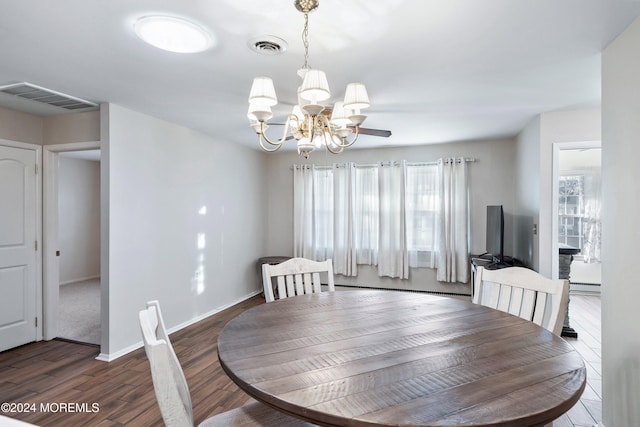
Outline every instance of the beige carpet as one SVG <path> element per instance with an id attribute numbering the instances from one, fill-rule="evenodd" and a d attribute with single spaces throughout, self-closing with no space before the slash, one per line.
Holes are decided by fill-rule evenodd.
<path id="1" fill-rule="evenodd" d="M 59 314 L 58 337 L 81 342 L 93 344 L 100 344 L 100 283 L 99 279 L 92 280 L 63 285 L 60 287 L 59 304 L 58 310 Z"/>

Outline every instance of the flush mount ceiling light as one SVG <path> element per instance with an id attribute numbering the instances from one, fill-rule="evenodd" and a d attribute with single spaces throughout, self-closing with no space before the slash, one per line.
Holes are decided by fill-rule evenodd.
<path id="1" fill-rule="evenodd" d="M 183 53 L 194 53 L 203 51 L 209 49 L 213 44 L 213 38 L 211 34 L 196 24 L 186 20 L 179 18 L 167 16 L 146 16 L 137 20 L 134 25 L 135 32 L 142 40 L 158 48 L 172 52 Z"/>
<path id="2" fill-rule="evenodd" d="M 308 14 L 318 7 L 318 0 L 295 0 L 294 4 L 297 10 L 304 14 L 304 27 L 302 38 L 305 53 L 303 67 L 297 71 L 302 83 L 298 88 L 298 103 L 286 120 L 282 137 L 276 141 L 269 140 L 264 133 L 268 127 L 267 122 L 272 116 L 271 107 L 278 103 L 272 79 L 268 77 L 256 77 L 250 90 L 248 116 L 252 127 L 258 135 L 258 142 L 263 149 L 270 152 L 278 150 L 286 140 L 296 138 L 298 153 L 305 158 L 317 147 L 324 145 L 329 152 L 336 154 L 355 143 L 361 133 L 379 136 L 390 136 L 390 131 L 359 128 L 367 116 L 360 113 L 361 109 L 367 108 L 370 104 L 364 83 L 351 83 L 347 86 L 344 102 L 336 102 L 333 108 L 326 109 L 321 103 L 331 97 L 325 73 L 318 69 L 311 69 L 308 64 Z M 352 140 L 347 139 L 353 134 Z M 270 146 L 264 145 L 265 140 Z"/>

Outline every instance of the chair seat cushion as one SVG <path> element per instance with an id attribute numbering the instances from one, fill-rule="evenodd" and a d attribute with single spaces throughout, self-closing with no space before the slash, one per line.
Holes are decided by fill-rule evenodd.
<path id="1" fill-rule="evenodd" d="M 251 427 L 255 426 L 278 427 L 311 427 L 316 425 L 301 420 L 275 410 L 257 401 L 253 401 L 240 407 L 218 414 L 207 419 L 202 422 L 198 427 Z"/>

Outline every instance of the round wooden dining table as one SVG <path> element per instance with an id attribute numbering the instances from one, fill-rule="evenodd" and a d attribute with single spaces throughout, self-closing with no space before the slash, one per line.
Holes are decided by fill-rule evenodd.
<path id="1" fill-rule="evenodd" d="M 222 368 L 238 386 L 254 398 L 278 410 L 319 425 L 356 426 L 506 426 L 520 427 L 544 425 L 561 416 L 577 402 L 586 385 L 586 370 L 582 359 L 569 343 L 531 322 L 509 314 L 462 300 L 412 292 L 365 290 L 349 290 L 296 296 L 253 307 L 230 321 L 223 329 L 218 340 L 218 355 Z"/>

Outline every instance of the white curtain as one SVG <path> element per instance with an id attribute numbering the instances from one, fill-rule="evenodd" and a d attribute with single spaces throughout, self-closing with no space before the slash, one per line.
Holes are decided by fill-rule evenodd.
<path id="1" fill-rule="evenodd" d="M 355 173 L 355 165 L 351 163 L 340 165 L 334 165 L 333 170 L 333 222 L 334 226 L 333 231 L 333 265 L 334 273 L 349 276 L 357 276 L 357 257 L 355 237 L 356 211 L 354 202 L 356 182 Z"/>
<path id="2" fill-rule="evenodd" d="M 407 245 L 410 267 L 423 267 L 432 268 L 436 267 L 435 247 L 437 226 L 437 210 L 439 206 L 439 200 L 438 165 L 420 164 L 414 165 L 408 164 L 406 171 L 406 185 L 405 194 L 406 216 Z"/>
<path id="3" fill-rule="evenodd" d="M 404 197 L 405 191 L 405 175 L 406 163 L 381 164 L 378 169 L 379 183 L 380 217 L 378 255 L 378 275 L 396 278 L 409 279 L 409 268 L 406 242 L 405 209 Z"/>
<path id="4" fill-rule="evenodd" d="M 333 171 L 328 168 L 315 168 L 313 172 L 314 184 L 314 214 L 307 219 L 313 222 L 314 244 L 314 255 L 311 259 L 322 261 L 333 257 L 334 240 L 334 194 Z"/>
<path id="5" fill-rule="evenodd" d="M 445 282 L 460 282 L 465 283 L 469 280 L 468 243 L 468 200 L 467 177 L 467 166 L 464 158 L 439 159 L 438 163 L 440 206 L 438 210 L 438 229 L 436 241 L 437 255 L 437 280 Z"/>
<path id="6" fill-rule="evenodd" d="M 313 195 L 314 179 L 314 166 L 304 165 L 295 165 L 293 169 L 294 211 L 293 215 L 294 229 L 294 257 L 301 257 L 311 259 L 315 259 L 315 252 L 313 218 L 315 217 L 314 210 L 314 199 Z"/>
<path id="7" fill-rule="evenodd" d="M 408 279 L 410 266 L 437 268 L 437 280 L 447 282 L 467 282 L 469 274 L 468 255 L 468 197 L 466 163 L 464 158 L 440 159 L 437 165 L 408 165 L 404 162 L 360 166 L 350 163 L 327 168 L 306 165 L 294 167 L 294 256 L 318 260 L 333 259 L 335 273 L 356 277 L 358 264 L 378 265 L 378 276 Z"/>
<path id="8" fill-rule="evenodd" d="M 355 174 L 355 212 L 356 218 L 355 235 L 355 239 L 357 250 L 357 264 L 378 265 L 379 225 L 380 210 L 379 197 L 378 172 L 378 167 L 356 167 Z"/>

